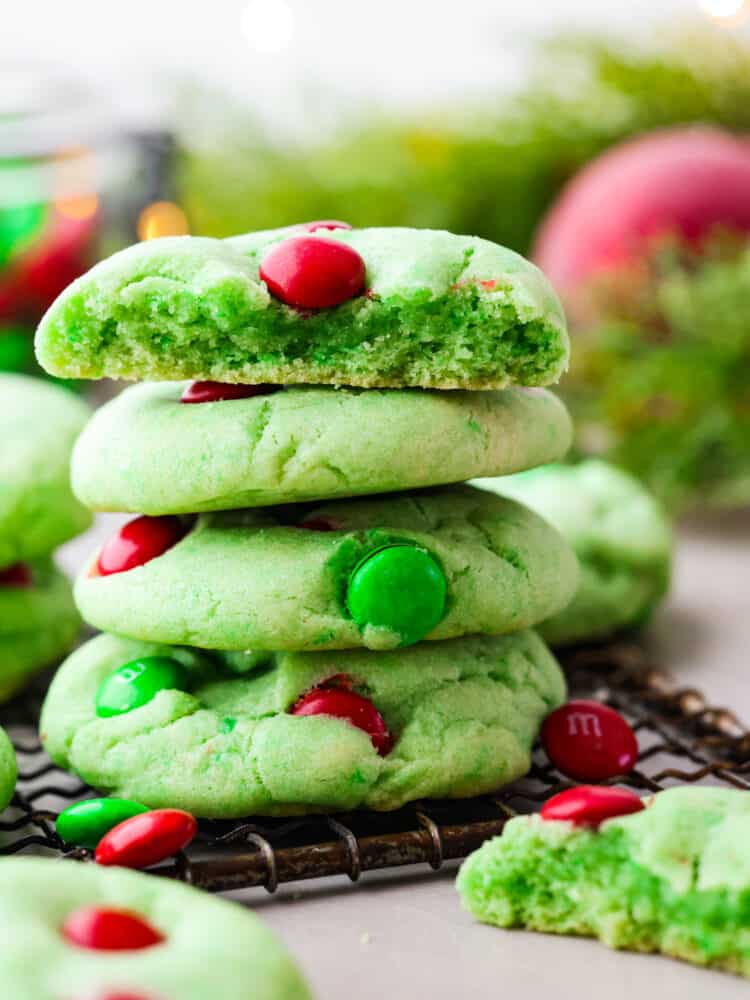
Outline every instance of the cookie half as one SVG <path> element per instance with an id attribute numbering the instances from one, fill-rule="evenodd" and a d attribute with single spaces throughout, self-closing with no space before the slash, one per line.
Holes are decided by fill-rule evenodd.
<path id="1" fill-rule="evenodd" d="M 563 457 L 571 442 L 571 423 L 563 404 L 546 390 L 511 389 L 500 392 L 448 392 L 335 389 L 330 387 L 294 387 L 250 398 L 188 404 L 180 402 L 188 383 L 164 383 L 133 386 L 96 413 L 77 442 L 72 463 L 73 491 L 91 509 L 157 514 L 187 513 L 374 494 L 464 481 L 474 476 L 507 474 Z"/>
<path id="2" fill-rule="evenodd" d="M 49 665 L 69 651 L 80 631 L 81 621 L 74 603 L 71 584 L 49 559 L 40 559 L 27 564 L 15 564 L 11 583 L 6 582 L 10 573 L 0 574 L 0 700 L 7 699 L 21 687 L 28 676 Z"/>
<path id="3" fill-rule="evenodd" d="M 463 864 L 457 884 L 464 906 L 480 921 L 503 927 L 521 926 L 545 932 L 597 937 L 611 947 L 642 951 L 657 951 L 701 965 L 714 966 L 750 977 L 750 933 L 747 916 L 750 893 L 750 800 L 744 791 L 705 787 L 679 787 L 656 794 L 640 812 L 606 821 L 596 830 L 534 816 L 515 817 L 506 824 L 502 836 L 486 843 Z"/>
<path id="4" fill-rule="evenodd" d="M 129 528 L 149 561 L 137 566 L 130 539 L 124 544 L 125 563 L 117 563 L 120 535 L 105 546 L 76 581 L 75 597 L 84 619 L 97 628 L 151 641 L 229 650 L 302 650 L 349 648 L 389 649 L 426 639 L 441 640 L 475 633 L 500 634 L 526 628 L 553 615 L 569 601 L 578 582 L 575 556 L 559 533 L 540 517 L 514 501 L 466 486 L 437 490 L 339 502 L 313 508 L 271 508 L 201 515 L 182 538 L 160 555 L 158 546 L 175 539 L 165 518 L 140 519 Z"/>
<path id="5" fill-rule="evenodd" d="M 222 240 L 194 237 L 173 237 L 147 241 L 115 254 L 72 283 L 51 307 L 39 327 L 36 344 L 40 362 L 49 372 L 67 377 L 169 380 L 185 378 L 226 382 L 355 385 L 367 387 L 502 388 L 508 385 L 546 385 L 555 382 L 567 366 L 569 346 L 562 309 L 553 289 L 536 267 L 512 251 L 482 239 L 440 231 L 394 228 L 305 230 L 293 227 Z M 325 303 L 314 294 L 340 275 L 344 280 Z M 279 252 L 289 255 L 284 277 L 275 272 Z M 289 294 L 289 282 L 313 294 Z"/>
<path id="6" fill-rule="evenodd" d="M 507 478 L 474 480 L 474 485 L 517 500 L 529 506 L 558 529 L 573 547 L 580 565 L 579 586 L 573 599 L 566 607 L 539 626 L 540 633 L 554 645 L 604 638 L 614 632 L 644 624 L 668 589 L 671 568 L 672 536 L 668 518 L 657 502 L 639 482 L 618 468 L 598 460 L 588 460 L 572 466 L 552 465 Z"/>
<path id="7" fill-rule="evenodd" d="M 0 570 L 16 562 L 45 556 L 60 544 L 86 529 L 91 521 L 91 515 L 73 495 L 70 487 L 69 466 L 73 443 L 89 417 L 88 407 L 70 392 L 40 379 L 18 375 L 0 374 Z"/>
<path id="8" fill-rule="evenodd" d="M 147 997 L 201 1000 L 213 995 L 222 1000 L 310 1000 L 310 993 L 291 957 L 268 929 L 248 908 L 180 883 L 122 869 L 39 858 L 16 858 L 1 861 L 0 923 L 3 927 L 3 947 L 0 953 L 0 995 L 17 1000 L 59 1000 L 63 998 Z M 106 946 L 106 937 L 118 939 L 118 947 Z M 117 915 L 126 914 L 124 927 Z"/>
<path id="9" fill-rule="evenodd" d="M 181 807 L 206 818 L 339 811 L 363 807 L 388 811 L 421 797 L 460 798 L 488 792 L 528 771 L 530 751 L 543 718 L 563 701 L 566 687 L 557 662 L 539 637 L 528 631 L 505 637 L 475 637 L 387 652 L 279 653 L 247 662 L 243 655 L 211 656 L 198 650 L 160 646 L 103 634 L 79 649 L 59 668 L 41 712 L 41 738 L 53 759 L 99 789 L 153 806 Z M 360 698 L 383 722 L 380 742 L 349 721 L 326 714 L 293 714 L 307 695 L 334 690 L 334 697 Z M 143 658 L 168 658 L 178 665 L 170 676 L 161 664 L 160 682 L 149 686 L 146 702 L 129 710 L 107 715 L 128 684 L 153 669 Z M 111 678 L 125 667 L 123 684 Z M 181 688 L 158 686 L 171 683 L 179 676 Z M 119 708 L 138 702 L 123 698 Z"/>

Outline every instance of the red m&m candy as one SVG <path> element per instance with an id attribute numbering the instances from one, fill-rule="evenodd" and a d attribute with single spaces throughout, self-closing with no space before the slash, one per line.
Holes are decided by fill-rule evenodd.
<path id="1" fill-rule="evenodd" d="M 168 515 L 156 517 L 141 516 L 125 524 L 103 547 L 97 560 L 96 569 L 99 575 L 104 576 L 129 570 L 144 564 L 161 555 L 179 541 L 185 534 L 185 527 L 177 516 Z"/>
<path id="2" fill-rule="evenodd" d="M 94 907 L 85 907 L 70 913 L 62 927 L 62 934 L 70 943 L 79 947 L 93 950 L 114 951 L 144 949 L 158 944 L 166 940 L 161 933 L 136 914 L 123 910 Z"/>
<path id="3" fill-rule="evenodd" d="M 341 687 L 317 687 L 300 698 L 291 710 L 291 714 L 301 716 L 326 715 L 347 721 L 369 735 L 375 748 L 381 756 L 387 755 L 393 747 L 393 740 L 381 715 L 370 701 L 354 692 Z"/>
<path id="4" fill-rule="evenodd" d="M 320 532 L 329 532 L 341 530 L 343 526 L 342 523 L 333 518 L 323 517 L 318 517 L 314 518 L 309 518 L 297 525 L 298 528 L 311 531 Z"/>
<path id="5" fill-rule="evenodd" d="M 186 404 L 191 404 L 242 399 L 273 394 L 280 390 L 279 386 L 268 384 L 252 385 L 225 383 L 210 381 L 195 381 L 185 388 L 179 402 Z"/>
<path id="6" fill-rule="evenodd" d="M 100 840 L 95 852 L 95 862 L 105 866 L 114 865 L 131 868 L 147 868 L 175 854 L 189 844 L 197 834 L 197 822 L 191 814 L 178 809 L 158 809 L 133 816 L 114 827 Z"/>
<path id="7" fill-rule="evenodd" d="M 0 587 L 15 588 L 27 588 L 32 586 L 33 580 L 30 567 L 26 563 L 18 562 L 0 571 Z"/>
<path id="8" fill-rule="evenodd" d="M 319 220 L 302 224 L 301 228 L 305 231 L 311 233 L 321 229 L 330 230 L 340 229 L 351 230 L 351 225 L 345 222 L 338 220 Z"/>
<path id="9" fill-rule="evenodd" d="M 302 309 L 321 309 L 336 306 L 361 294 L 365 283 L 365 265 L 361 256 L 351 247 L 334 239 L 314 236 L 294 236 L 273 245 L 260 264 L 260 276 L 266 283 L 271 294 L 289 306 Z"/>
<path id="10" fill-rule="evenodd" d="M 628 773 L 635 766 L 638 756 L 638 747 L 635 735 L 627 721 L 615 710 L 598 702 L 585 700 L 574 700 L 554 711 L 546 718 L 541 731 L 542 742 L 549 759 L 563 774 L 580 781 L 601 781 Z"/>
<path id="11" fill-rule="evenodd" d="M 576 825 L 598 827 L 600 823 L 608 819 L 637 812 L 644 808 L 643 801 L 634 793 L 628 790 L 619 788 L 588 785 L 582 785 L 559 793 L 548 800 L 540 811 L 541 817 L 546 820 L 569 821 Z"/>

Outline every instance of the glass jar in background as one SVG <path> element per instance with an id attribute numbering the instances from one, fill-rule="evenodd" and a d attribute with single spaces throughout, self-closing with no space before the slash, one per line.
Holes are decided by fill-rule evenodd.
<path id="1" fill-rule="evenodd" d="M 135 133 L 119 121 L 111 105 L 90 85 L 66 71 L 26 62 L 0 65 L 0 370 L 35 372 L 32 334 L 41 316 L 57 295 L 98 259 L 137 239 L 137 221 L 146 206 L 163 198 L 169 184 L 170 138 L 160 133 Z"/>

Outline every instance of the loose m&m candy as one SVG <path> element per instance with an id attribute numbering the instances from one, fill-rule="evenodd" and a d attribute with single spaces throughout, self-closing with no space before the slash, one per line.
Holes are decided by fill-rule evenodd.
<path id="1" fill-rule="evenodd" d="M 629 773 L 636 764 L 638 757 L 638 746 L 636 736 L 627 721 L 615 710 L 598 702 L 587 700 L 573 700 L 554 711 L 545 719 L 541 732 L 542 743 L 549 759 L 564 775 L 579 781 L 602 781 Z"/>
<path id="2" fill-rule="evenodd" d="M 104 866 L 114 865 L 137 869 L 149 867 L 179 852 L 194 839 L 198 828 L 196 819 L 190 813 L 176 809 L 157 809 L 134 816 L 111 829 L 100 841 L 95 852 L 95 861 Z"/>
<path id="3" fill-rule="evenodd" d="M 335 239 L 313 235 L 300 235 L 291 237 L 275 244 L 264 257 L 260 266 L 260 276 L 273 296 L 289 306 L 300 309 L 319 309 L 335 307 L 363 293 L 365 282 L 365 264 L 359 253 L 348 245 Z"/>
<path id="4" fill-rule="evenodd" d="M 81 948 L 102 951 L 140 950 L 162 943 L 165 939 L 163 935 L 138 915 L 129 911 L 91 906 L 79 909 L 69 914 L 62 927 L 62 934 L 70 944 Z"/>
<path id="5" fill-rule="evenodd" d="M 344 687 L 318 686 L 302 696 L 291 709 L 291 714 L 299 716 L 327 715 L 344 720 L 367 733 L 371 738 L 373 745 L 381 756 L 386 756 L 393 746 L 393 739 L 382 716 L 372 702 L 360 695 Z"/>
<path id="6" fill-rule="evenodd" d="M 112 828 L 127 819 L 148 811 L 148 807 L 130 800 L 111 798 L 94 798 L 75 803 L 63 811 L 57 818 L 55 826 L 57 834 L 67 843 L 91 849 L 95 848 L 103 836 Z"/>
<path id="7" fill-rule="evenodd" d="M 129 570 L 142 565 L 161 555 L 185 536 L 185 528 L 182 521 L 176 516 L 170 515 L 151 517 L 143 515 L 130 521 L 105 543 L 100 552 L 93 575 L 105 576 Z"/>
<path id="8" fill-rule="evenodd" d="M 134 660 L 116 669 L 102 681 L 95 698 L 96 715 L 100 717 L 110 717 L 128 712 L 148 703 L 163 689 L 185 689 L 187 682 L 187 675 L 183 666 L 174 658 L 163 656 L 149 656 Z"/>
<path id="9" fill-rule="evenodd" d="M 360 629 L 369 626 L 385 628 L 397 634 L 403 646 L 414 644 L 423 638 L 441 621 L 445 611 L 447 595 L 447 582 L 442 569 L 435 558 L 426 550 L 416 545 L 401 543 L 382 547 L 360 561 L 349 577 L 345 606 Z"/>
<path id="10" fill-rule="evenodd" d="M 620 788 L 591 785 L 582 785 L 559 793 L 548 800 L 540 811 L 541 817 L 546 820 L 567 821 L 579 826 L 597 827 L 606 820 L 640 811 L 645 807 L 640 797 L 628 790 Z"/>

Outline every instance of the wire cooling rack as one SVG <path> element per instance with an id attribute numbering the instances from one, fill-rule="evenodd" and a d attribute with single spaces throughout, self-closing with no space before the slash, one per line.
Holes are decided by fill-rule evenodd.
<path id="1" fill-rule="evenodd" d="M 199 835 L 188 849 L 151 871 L 216 892 L 258 886 L 273 892 L 280 883 L 343 874 L 355 882 L 363 871 L 424 863 L 438 870 L 446 860 L 463 858 L 501 830 L 509 816 L 538 809 L 545 799 L 570 785 L 548 762 L 542 750 L 535 750 L 533 767 L 526 777 L 492 795 L 458 801 L 422 801 L 390 814 L 367 812 L 277 820 L 252 818 L 246 821 L 201 822 Z M 638 646 L 624 643 L 574 649 L 560 654 L 572 696 L 594 698 L 620 710 L 636 731 L 640 750 L 638 766 L 628 775 L 610 782 L 628 786 L 643 794 L 681 783 L 714 783 L 750 790 L 750 734 L 729 710 L 710 707 L 699 690 L 675 687 L 663 672 L 652 665 Z M 14 800 L 0 823 L 0 854 L 35 853 L 90 861 L 92 853 L 66 844 L 56 835 L 54 822 L 58 812 L 73 801 L 93 795 L 94 791 L 51 763 L 38 742 L 36 726 L 43 689 L 41 685 L 3 708 L 0 719 L 15 745 L 19 764 L 19 780 Z"/>

